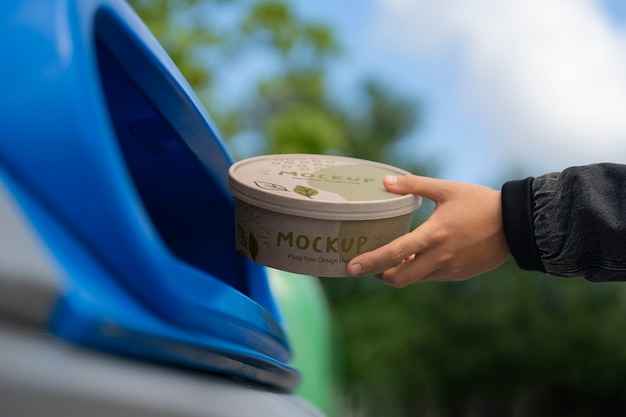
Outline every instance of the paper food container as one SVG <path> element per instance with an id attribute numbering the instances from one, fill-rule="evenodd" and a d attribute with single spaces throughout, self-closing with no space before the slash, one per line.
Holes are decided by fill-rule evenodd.
<path id="1" fill-rule="evenodd" d="M 385 175 L 404 175 L 408 172 L 392 166 L 370 161 L 346 157 L 306 154 L 280 154 L 255 157 L 239 161 L 229 168 L 229 187 L 235 198 L 235 215 L 237 248 L 242 255 L 260 264 L 295 273 L 326 277 L 339 277 L 348 276 L 346 269 L 348 261 L 357 255 L 377 248 L 408 232 L 412 213 L 421 205 L 421 198 L 414 195 L 399 195 L 387 191 L 381 183 Z M 393 265 L 387 265 L 377 273 Z"/>

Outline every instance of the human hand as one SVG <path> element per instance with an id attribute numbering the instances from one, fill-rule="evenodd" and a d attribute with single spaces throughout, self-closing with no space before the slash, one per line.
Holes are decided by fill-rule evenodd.
<path id="1" fill-rule="evenodd" d="M 410 175 L 397 177 L 389 176 L 384 178 L 383 184 L 389 191 L 399 194 L 416 194 L 433 201 L 436 206 L 430 217 L 416 229 L 375 250 L 359 255 L 351 260 L 347 266 L 350 275 L 361 275 L 385 265 L 401 262 L 398 266 L 388 269 L 376 277 L 391 286 L 404 287 L 414 282 L 464 280 L 496 268 L 511 256 L 504 233 L 503 228 L 500 192 L 483 186 Z"/>

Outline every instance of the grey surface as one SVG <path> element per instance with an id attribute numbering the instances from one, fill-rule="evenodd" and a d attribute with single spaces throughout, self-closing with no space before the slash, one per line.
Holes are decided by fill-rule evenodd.
<path id="1" fill-rule="evenodd" d="M 86 350 L 64 342 L 45 331 L 51 311 L 59 296 L 59 284 L 54 260 L 0 177 L 0 417 L 109 417 L 197 417 L 241 417 L 245 416 L 272 417 L 324 417 L 306 402 L 293 395 L 277 392 L 225 377 L 147 362 L 136 361 L 99 352 Z"/>
<path id="2" fill-rule="evenodd" d="M 44 244 L 40 240 L 33 227 L 25 216 L 0 176 L 0 315 L 10 316 L 14 319 L 27 322 L 32 325 L 43 327 L 49 318 L 51 310 L 59 295 L 59 286 L 54 269 L 54 264 Z"/>
<path id="3" fill-rule="evenodd" d="M 121 417 L 175 417 L 241 417 L 246 416 L 265 417 L 324 417 L 319 412 L 306 402 L 290 394 L 280 393 L 223 377 L 145 362 L 134 361 L 77 348 L 42 332 L 35 332 L 19 326 L 0 321 L 0 416 L 5 417 L 75 417 L 79 416 L 98 417 L 112 416 Z"/>

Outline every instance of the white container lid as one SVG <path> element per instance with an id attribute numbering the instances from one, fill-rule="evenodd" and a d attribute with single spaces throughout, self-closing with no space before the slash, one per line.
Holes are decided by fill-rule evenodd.
<path id="1" fill-rule="evenodd" d="M 229 188 L 236 198 L 258 207 L 276 212 L 297 216 L 331 220 L 370 220 L 395 217 L 411 213 L 421 205 L 421 198 L 412 194 L 400 195 L 387 191 L 382 184 L 383 177 L 387 175 L 404 175 L 408 172 L 389 165 L 348 157 L 307 154 L 279 154 L 260 156 L 242 160 L 232 165 L 229 170 Z"/>

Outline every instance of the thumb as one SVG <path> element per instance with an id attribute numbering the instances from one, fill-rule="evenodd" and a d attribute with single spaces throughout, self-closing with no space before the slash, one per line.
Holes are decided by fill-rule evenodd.
<path id="1" fill-rule="evenodd" d="M 388 191 L 399 194 L 415 194 L 434 201 L 438 201 L 444 199 L 447 193 L 447 187 L 449 181 L 408 174 L 401 176 L 385 176 L 383 180 L 383 184 Z"/>

